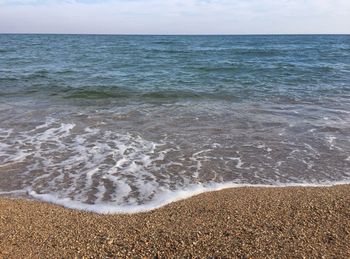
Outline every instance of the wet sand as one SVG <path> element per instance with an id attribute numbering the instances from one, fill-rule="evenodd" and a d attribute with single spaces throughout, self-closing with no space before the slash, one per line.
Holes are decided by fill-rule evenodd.
<path id="1" fill-rule="evenodd" d="M 101 215 L 67 209 L 46 203 L 4 198 L 0 199 L 0 258 L 33 258 L 136 257 L 213 257 L 263 258 L 267 256 L 285 258 L 298 257 L 317 258 L 350 258 L 350 185 L 344 185 L 330 188 L 240 188 L 202 194 L 189 199 L 170 204 L 152 212 L 129 215 Z"/>

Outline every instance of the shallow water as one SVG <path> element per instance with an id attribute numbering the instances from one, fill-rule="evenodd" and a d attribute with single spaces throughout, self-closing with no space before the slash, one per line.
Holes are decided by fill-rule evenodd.
<path id="1" fill-rule="evenodd" d="M 350 36 L 110 36 L 48 35 L 0 35 L 0 194 L 31 197 L 58 203 L 66 206 L 100 212 L 132 212 L 151 209 L 177 199 L 208 190 L 243 185 L 319 185 L 350 181 Z"/>

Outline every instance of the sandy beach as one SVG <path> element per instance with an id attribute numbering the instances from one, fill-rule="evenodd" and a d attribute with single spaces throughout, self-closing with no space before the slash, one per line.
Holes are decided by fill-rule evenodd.
<path id="1" fill-rule="evenodd" d="M 53 258 L 144 257 L 209 257 L 254 258 L 274 257 L 287 258 L 295 257 L 320 258 L 350 258 L 350 185 L 345 185 L 328 188 L 307 188 L 301 187 L 279 188 L 240 188 L 202 194 L 189 199 L 170 204 L 162 208 L 146 213 L 127 215 L 102 215 L 68 209 L 41 202 L 1 198 L 0 203 L 0 258 Z"/>

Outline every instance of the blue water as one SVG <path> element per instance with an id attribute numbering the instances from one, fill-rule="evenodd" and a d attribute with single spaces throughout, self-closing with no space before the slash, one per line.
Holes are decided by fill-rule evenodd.
<path id="1" fill-rule="evenodd" d="M 153 208 L 187 194 L 215 186 L 258 185 L 331 184 L 350 180 L 350 35 L 320 36 L 114 36 L 92 35 L 0 35 L 0 194 L 29 196 L 79 208 L 108 211 L 134 211 Z"/>

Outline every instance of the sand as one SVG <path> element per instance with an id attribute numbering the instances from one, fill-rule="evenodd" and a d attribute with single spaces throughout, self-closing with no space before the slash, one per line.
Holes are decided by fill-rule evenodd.
<path id="1" fill-rule="evenodd" d="M 170 204 L 157 210 L 146 213 L 127 215 L 101 215 L 68 209 L 50 204 L 39 202 L 4 198 L 0 199 L 0 258 L 45 258 L 148 257 L 210 257 L 255 258 L 275 257 L 284 258 L 301 257 L 312 258 L 350 258 L 350 185 L 327 188 L 240 188 L 202 194 L 189 199 Z"/>

